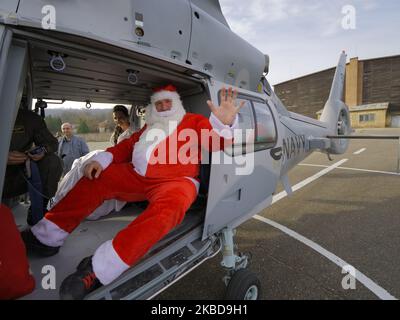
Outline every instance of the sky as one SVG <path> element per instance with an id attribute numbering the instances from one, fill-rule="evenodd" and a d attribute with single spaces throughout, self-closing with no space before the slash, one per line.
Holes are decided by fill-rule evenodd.
<path id="1" fill-rule="evenodd" d="M 400 54 L 400 1 L 396 0 L 220 0 L 221 7 L 228 23 L 233 31 L 265 54 L 270 55 L 270 64 L 268 80 L 273 85 L 305 75 L 327 69 L 336 66 L 341 52 L 345 50 L 348 55 L 348 59 L 355 57 L 366 59 Z M 79 108 L 84 107 L 84 103 L 77 103 L 67 101 L 64 107 Z M 93 104 L 93 108 L 111 108 L 112 105 Z M 60 105 L 49 105 L 49 107 L 60 107 Z"/>
<path id="2" fill-rule="evenodd" d="M 395 0 L 249 0 L 220 0 L 221 7 L 228 23 L 233 31 L 265 54 L 270 55 L 270 71 L 268 78 L 272 85 L 336 66 L 341 52 L 345 50 L 348 55 L 348 60 L 352 57 L 358 57 L 364 59 L 395 55 L 400 55 L 400 1 Z"/>

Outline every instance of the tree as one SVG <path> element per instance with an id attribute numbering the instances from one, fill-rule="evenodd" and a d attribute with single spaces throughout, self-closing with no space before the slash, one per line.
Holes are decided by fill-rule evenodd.
<path id="1" fill-rule="evenodd" d="M 80 119 L 77 131 L 78 134 L 85 134 L 90 132 L 89 128 L 85 120 L 81 119 Z"/>
<path id="2" fill-rule="evenodd" d="M 50 132 L 51 132 L 54 134 L 57 132 L 61 131 L 62 120 L 58 117 L 53 117 L 50 115 L 45 118 L 45 120 L 46 124 Z"/>

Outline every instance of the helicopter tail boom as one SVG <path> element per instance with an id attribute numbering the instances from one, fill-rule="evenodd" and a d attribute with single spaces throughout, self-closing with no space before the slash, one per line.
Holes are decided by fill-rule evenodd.
<path id="1" fill-rule="evenodd" d="M 326 124 L 331 135 L 346 135 L 350 134 L 351 130 L 349 110 L 345 103 L 343 101 L 343 93 L 346 68 L 346 60 L 347 56 L 345 52 L 343 52 L 340 57 L 333 81 L 329 97 L 324 107 L 320 120 Z M 342 154 L 347 150 L 348 142 L 349 141 L 342 139 L 331 141 L 331 146 L 327 152 L 334 154 Z"/>

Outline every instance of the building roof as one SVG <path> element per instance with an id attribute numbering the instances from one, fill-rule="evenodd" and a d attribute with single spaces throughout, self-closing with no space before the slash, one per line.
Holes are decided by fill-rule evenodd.
<path id="1" fill-rule="evenodd" d="M 295 78 L 284 81 L 279 83 L 273 84 L 274 87 L 277 86 L 288 83 L 289 82 L 298 80 L 323 72 L 329 71 L 333 69 L 336 69 L 336 66 L 329 68 L 314 72 L 313 72 L 309 74 L 299 76 Z M 376 60 L 390 59 L 399 57 L 400 55 L 393 55 L 389 56 L 379 57 L 374 58 L 364 59 L 360 59 L 357 57 L 350 58 L 350 60 L 355 59 L 356 59 L 360 62 L 364 62 Z M 350 63 L 348 62 L 347 61 L 346 66 Z"/>
<path id="2" fill-rule="evenodd" d="M 349 107 L 349 110 L 350 112 L 355 111 L 360 111 L 379 110 L 387 110 L 389 107 L 390 103 L 389 102 L 385 102 L 383 103 L 377 103 L 362 105 Z M 317 115 L 322 114 L 323 109 L 320 110 L 316 112 Z"/>
<path id="3" fill-rule="evenodd" d="M 362 105 L 350 107 L 349 108 L 350 111 L 362 111 L 373 110 L 377 110 L 388 109 L 389 107 L 389 102 L 384 102 L 386 103 L 377 103 Z"/>
<path id="4" fill-rule="evenodd" d="M 333 71 L 337 68 L 336 67 L 332 67 L 330 68 L 329 68 L 317 71 L 304 75 L 299 76 L 295 78 L 291 79 L 278 83 L 277 83 L 272 86 L 279 86 L 283 84 L 289 83 L 289 82 L 301 80 L 301 79 L 309 77 L 323 72 Z"/>
<path id="5" fill-rule="evenodd" d="M 105 121 L 98 123 L 98 127 L 101 128 L 106 128 L 108 125 L 108 120 L 105 120 Z"/>

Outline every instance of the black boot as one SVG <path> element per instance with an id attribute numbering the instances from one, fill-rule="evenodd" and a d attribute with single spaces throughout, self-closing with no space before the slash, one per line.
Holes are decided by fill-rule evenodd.
<path id="1" fill-rule="evenodd" d="M 60 247 L 52 247 L 41 243 L 34 235 L 30 229 L 25 229 L 20 233 L 22 239 L 25 244 L 28 253 L 34 253 L 44 257 L 48 257 L 54 255 L 58 253 Z"/>
<path id="2" fill-rule="evenodd" d="M 72 274 L 65 278 L 61 285 L 59 294 L 61 300 L 81 300 L 88 294 L 101 286 L 100 282 L 96 276 L 93 270 L 92 263 L 92 257 L 87 257 L 82 260 L 79 264 L 76 272 Z"/>

